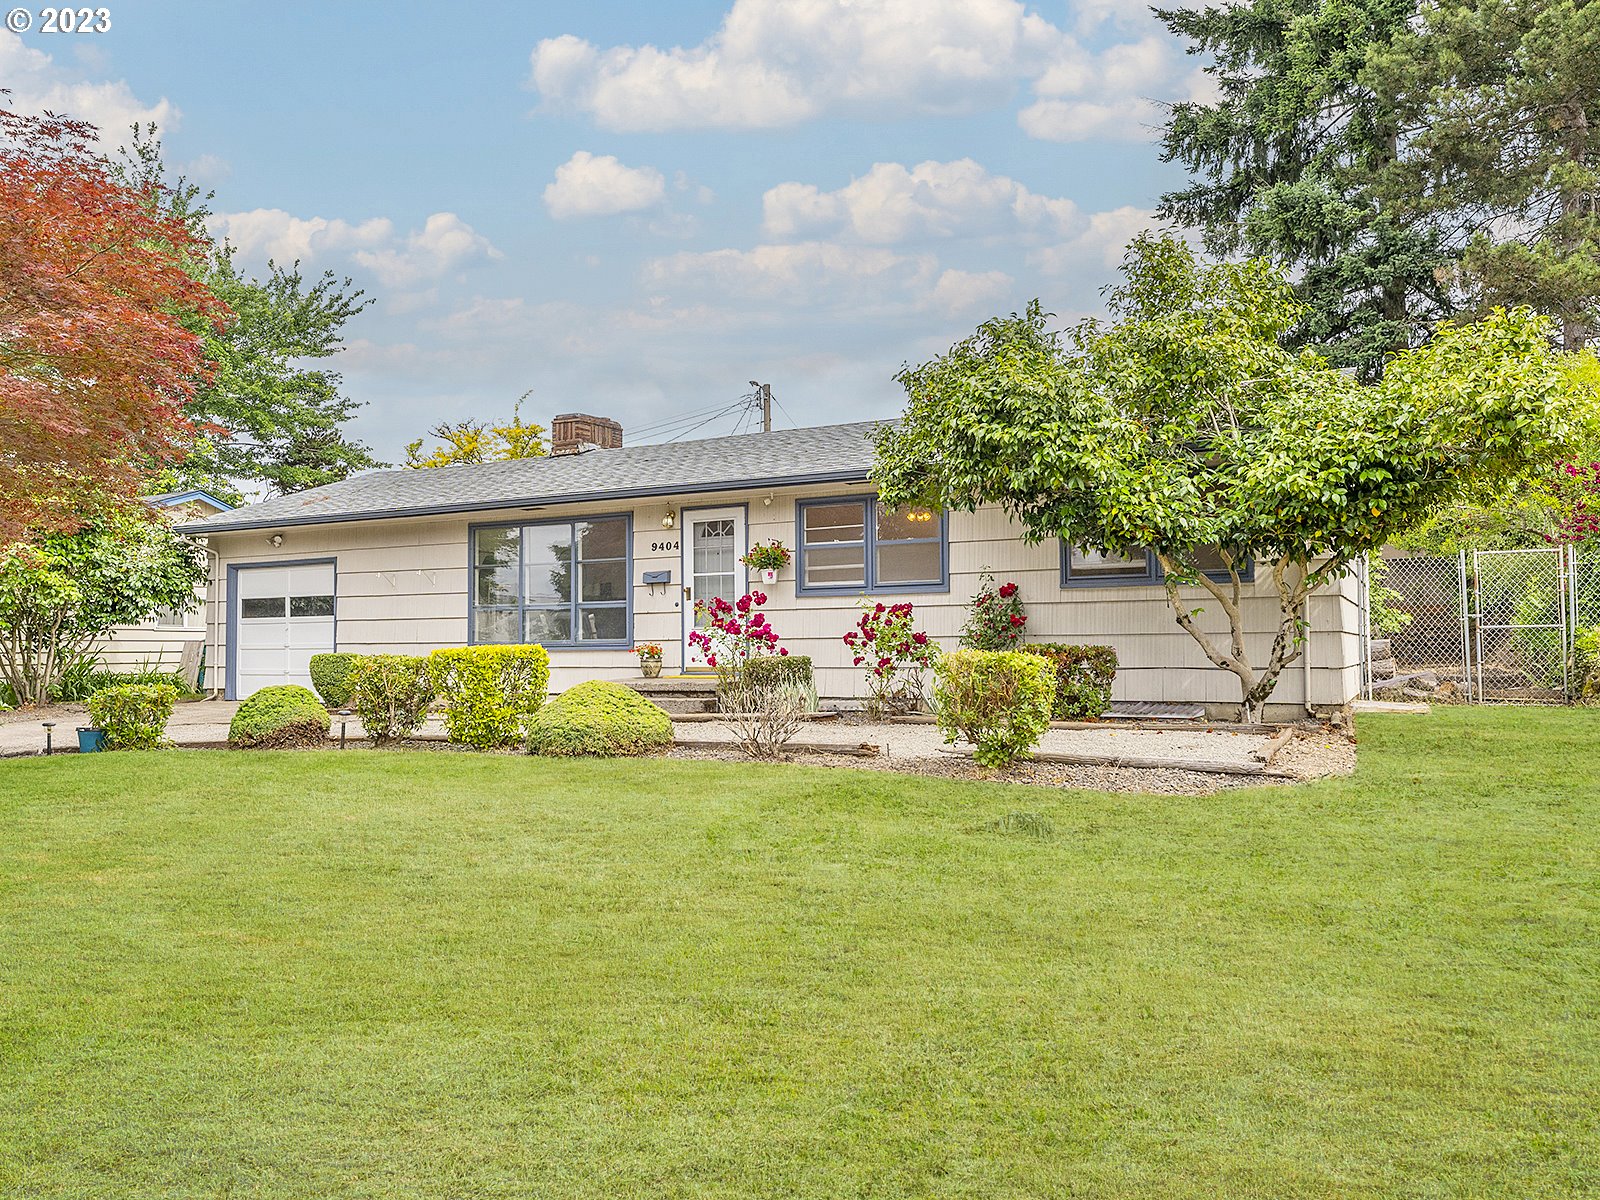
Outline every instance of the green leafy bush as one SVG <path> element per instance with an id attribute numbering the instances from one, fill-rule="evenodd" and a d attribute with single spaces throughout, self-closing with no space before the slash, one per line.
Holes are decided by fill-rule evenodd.
<path id="1" fill-rule="evenodd" d="M 156 749 L 162 744 L 166 724 L 172 713 L 179 692 L 169 684 L 128 684 L 103 689 L 90 696 L 88 703 L 89 714 L 94 726 L 104 731 L 109 749 Z"/>
<path id="2" fill-rule="evenodd" d="M 763 690 L 784 687 L 797 691 L 806 698 L 806 711 L 816 711 L 817 693 L 813 675 L 813 664 L 810 655 L 762 655 L 743 660 L 738 672 L 718 670 L 718 690 L 719 708 L 725 712 L 740 711 L 733 700 L 733 692 L 743 687 Z"/>
<path id="3" fill-rule="evenodd" d="M 567 690 L 530 715 L 526 722 L 527 747 L 530 753 L 553 756 L 616 756 L 637 755 L 669 747 L 673 740 L 672 723 L 666 712 L 632 689 L 612 682 L 588 681 Z"/>
<path id="4" fill-rule="evenodd" d="M 230 724 L 228 740 L 231 745 L 240 748 L 272 748 L 324 745 L 330 725 L 329 716 L 324 706 L 312 691 L 296 684 L 262 688 L 243 701 Z"/>
<path id="5" fill-rule="evenodd" d="M 436 693 L 428 658 L 398 655 L 358 655 L 352 671 L 353 705 L 367 736 L 376 746 L 407 737 L 421 727 Z"/>
<path id="6" fill-rule="evenodd" d="M 520 738 L 526 718 L 538 710 L 546 698 L 549 679 L 549 656 L 541 645 L 483 645 L 435 650 L 427 658 L 434 685 L 447 705 L 446 728 L 450 741 L 485 749 L 514 745 Z"/>
<path id="7" fill-rule="evenodd" d="M 961 735 L 974 746 L 974 760 L 985 767 L 999 768 L 1032 751 L 1050 722 L 1056 684 L 1051 662 L 1038 655 L 1013 651 L 960 650 L 941 655 L 935 664 L 935 702 L 938 726 L 949 743 Z"/>
<path id="8" fill-rule="evenodd" d="M 1109 646 L 1042 643 L 1022 647 L 1024 652 L 1041 656 L 1051 662 L 1055 677 L 1055 696 L 1052 709 L 1053 720 L 1091 721 L 1100 719 L 1110 709 L 1112 687 L 1118 664 L 1116 652 Z"/>
<path id="9" fill-rule="evenodd" d="M 358 655 L 351 653 L 330 653 L 313 654 L 309 662 L 309 673 L 313 686 L 328 708 L 337 709 L 347 707 L 354 689 L 354 668 Z"/>

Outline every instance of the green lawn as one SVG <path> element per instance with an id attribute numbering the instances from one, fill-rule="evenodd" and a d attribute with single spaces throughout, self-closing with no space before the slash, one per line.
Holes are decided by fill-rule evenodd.
<path id="1" fill-rule="evenodd" d="M 1600 1190 L 1600 713 L 1442 710 L 1429 717 L 1362 718 L 1361 770 L 1353 780 L 1189 798 L 1054 792 L 848 771 L 659 761 L 568 765 L 496 755 L 332 753 L 102 755 L 0 763 L 0 1197 L 1572 1197 Z"/>

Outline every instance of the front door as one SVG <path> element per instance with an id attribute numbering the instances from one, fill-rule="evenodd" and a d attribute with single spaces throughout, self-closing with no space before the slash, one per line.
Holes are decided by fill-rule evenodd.
<path id="1" fill-rule="evenodd" d="M 745 510 L 739 507 L 692 510 L 683 512 L 682 574 L 686 582 L 683 609 L 684 663 L 688 671 L 709 671 L 702 651 L 688 643 L 689 632 L 706 626 L 706 619 L 695 615 L 695 601 L 708 601 L 714 597 L 733 602 L 745 593 L 747 573 L 741 560 L 746 553 Z"/>

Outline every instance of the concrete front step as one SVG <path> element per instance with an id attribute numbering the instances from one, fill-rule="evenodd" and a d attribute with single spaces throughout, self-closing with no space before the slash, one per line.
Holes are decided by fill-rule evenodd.
<path id="1" fill-rule="evenodd" d="M 647 697 L 670 714 L 681 715 L 712 713 L 717 710 L 716 677 L 703 675 L 665 676 L 652 679 L 644 677 L 622 681 L 629 687 Z"/>
<path id="2" fill-rule="evenodd" d="M 692 697 L 665 695 L 649 695 L 651 701 L 670 715 L 675 716 L 708 714 L 717 712 L 717 701 L 714 694 L 708 697 Z"/>
<path id="3" fill-rule="evenodd" d="M 624 685 L 647 695 L 694 695 L 715 694 L 717 686 L 716 675 L 680 675 L 676 676 L 663 676 L 653 679 L 640 677 L 622 681 Z"/>

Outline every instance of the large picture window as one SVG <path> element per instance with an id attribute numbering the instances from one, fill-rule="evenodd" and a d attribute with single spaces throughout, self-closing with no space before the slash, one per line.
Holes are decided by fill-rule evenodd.
<path id="1" fill-rule="evenodd" d="M 1063 540 L 1061 544 L 1061 573 L 1063 586 L 1126 586 L 1161 583 L 1164 579 L 1164 573 L 1154 552 L 1150 550 L 1139 551 L 1129 555 L 1106 554 L 1089 548 L 1071 545 Z M 1230 582 L 1230 576 L 1218 550 L 1211 548 L 1198 551 L 1197 564 L 1208 578 L 1218 582 Z M 1254 577 L 1254 563 L 1248 561 L 1240 572 L 1241 582 L 1251 582 Z"/>
<path id="2" fill-rule="evenodd" d="M 627 516 L 477 528 L 473 533 L 472 636 L 473 643 L 536 643 L 549 647 L 612 647 L 629 645 L 630 623 L 629 570 L 630 525 Z"/>
<path id="3" fill-rule="evenodd" d="M 915 593 L 948 589 L 947 560 L 947 525 L 944 513 L 926 508 L 891 509 L 880 505 L 873 496 L 801 501 L 798 506 L 797 594 L 849 594 L 902 591 Z"/>

